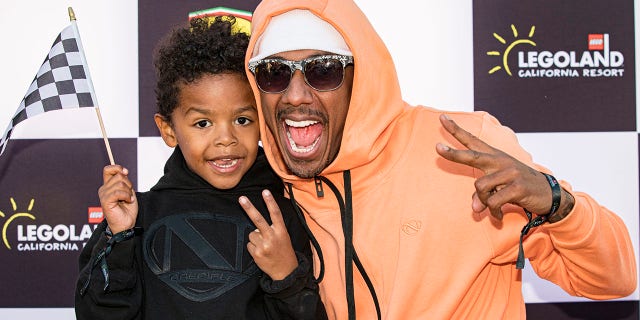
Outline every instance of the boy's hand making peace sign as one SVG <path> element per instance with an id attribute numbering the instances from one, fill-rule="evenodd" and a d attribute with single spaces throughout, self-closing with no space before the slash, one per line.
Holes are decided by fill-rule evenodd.
<path id="1" fill-rule="evenodd" d="M 262 195 L 268 209 L 272 223 L 270 226 L 262 215 L 245 196 L 239 197 L 239 202 L 257 229 L 249 234 L 249 242 L 247 245 L 248 250 L 254 259 L 259 268 L 275 281 L 283 279 L 293 272 L 298 266 L 298 262 L 285 224 L 280 210 L 275 200 L 272 195 L 268 190 L 263 190 Z"/>

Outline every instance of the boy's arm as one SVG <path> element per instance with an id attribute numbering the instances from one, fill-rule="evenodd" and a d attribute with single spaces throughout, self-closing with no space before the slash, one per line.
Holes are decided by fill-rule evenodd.
<path id="1" fill-rule="evenodd" d="M 75 293 L 75 312 L 78 320 L 89 319 L 93 320 L 106 319 L 141 319 L 142 293 L 142 285 L 138 275 L 137 267 L 135 263 L 135 254 L 136 238 L 123 241 L 114 244 L 110 253 L 105 257 L 108 269 L 109 286 L 105 291 L 105 281 L 100 262 L 95 261 L 107 244 L 107 238 L 104 233 L 107 224 L 105 219 L 96 229 L 82 251 L 79 259 L 80 273 L 77 281 Z"/>
<path id="2" fill-rule="evenodd" d="M 82 251 L 79 259 L 80 269 L 75 295 L 75 307 L 77 319 L 139 319 L 142 307 L 142 283 L 135 259 L 135 250 L 138 240 L 129 231 L 135 225 L 138 213 L 138 204 L 136 195 L 132 188 L 132 184 L 128 178 L 128 169 L 118 165 L 110 165 L 103 168 L 103 184 L 99 189 L 98 193 L 105 218 L 94 232 Z M 110 230 L 109 235 L 105 234 L 108 226 Z"/>
<path id="3" fill-rule="evenodd" d="M 249 235 L 248 250 L 257 264 L 266 275 L 260 280 L 261 287 L 265 293 L 265 311 L 270 319 L 327 319 L 326 311 L 319 295 L 319 290 L 310 261 L 311 255 L 310 245 L 307 237 L 301 237 L 296 231 L 304 232 L 301 224 L 294 224 L 286 225 L 279 206 L 270 191 L 264 190 L 263 197 L 269 212 L 272 224 L 270 225 L 246 197 L 241 197 L 239 201 L 244 210 L 255 225 L 257 229 Z M 290 238 L 288 227 L 292 228 L 294 239 Z M 300 251 L 294 251 L 294 247 Z"/>

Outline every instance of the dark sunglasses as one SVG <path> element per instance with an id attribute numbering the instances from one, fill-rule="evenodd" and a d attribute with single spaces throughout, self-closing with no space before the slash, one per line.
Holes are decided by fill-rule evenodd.
<path id="1" fill-rule="evenodd" d="M 273 58 L 254 61 L 249 63 L 248 67 L 255 77 L 258 88 L 265 93 L 280 93 L 284 91 L 288 88 L 290 81 L 295 70 L 301 70 L 304 76 L 305 82 L 317 91 L 329 91 L 334 90 L 341 86 L 344 79 L 344 70 L 346 66 L 353 63 L 353 57 L 340 55 L 321 55 L 297 61 Z"/>

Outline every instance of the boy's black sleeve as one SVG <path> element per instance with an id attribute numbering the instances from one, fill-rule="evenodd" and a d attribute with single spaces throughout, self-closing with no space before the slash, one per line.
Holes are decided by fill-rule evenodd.
<path id="1" fill-rule="evenodd" d="M 96 229 L 82 251 L 79 260 L 80 271 L 75 290 L 75 310 L 77 319 L 82 320 L 86 319 L 97 320 L 103 319 L 107 320 L 120 319 L 141 319 L 142 299 L 142 285 L 135 259 L 135 249 L 137 245 L 138 237 L 120 242 L 114 244 L 111 251 L 106 257 L 108 269 L 109 285 L 106 291 L 104 289 L 105 281 L 100 263 L 96 263 L 96 258 L 107 244 L 107 239 L 104 233 L 106 226 L 106 218 Z"/>
<path id="2" fill-rule="evenodd" d="M 311 263 L 305 255 L 297 251 L 298 267 L 283 280 L 274 281 L 265 275 L 261 280 L 261 286 L 265 293 L 265 301 L 268 315 L 271 319 L 322 320 L 327 319 L 326 311 L 319 295 L 319 289 L 313 274 Z"/>
<path id="3" fill-rule="evenodd" d="M 300 221 L 289 199 L 284 198 L 276 199 L 280 208 L 294 249 L 298 260 L 298 267 L 283 280 L 273 281 L 265 274 L 261 280 L 261 286 L 265 293 L 265 300 L 268 316 L 273 319 L 327 319 L 326 311 L 320 297 L 318 285 L 313 273 L 311 243 L 303 225 L 304 221 Z"/>

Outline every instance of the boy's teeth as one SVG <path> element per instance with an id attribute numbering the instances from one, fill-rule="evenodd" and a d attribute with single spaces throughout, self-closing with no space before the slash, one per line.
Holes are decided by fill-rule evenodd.
<path id="1" fill-rule="evenodd" d="M 238 160 L 239 159 L 223 159 L 214 162 L 216 166 L 223 168 L 228 168 L 233 166 L 237 164 Z"/>

